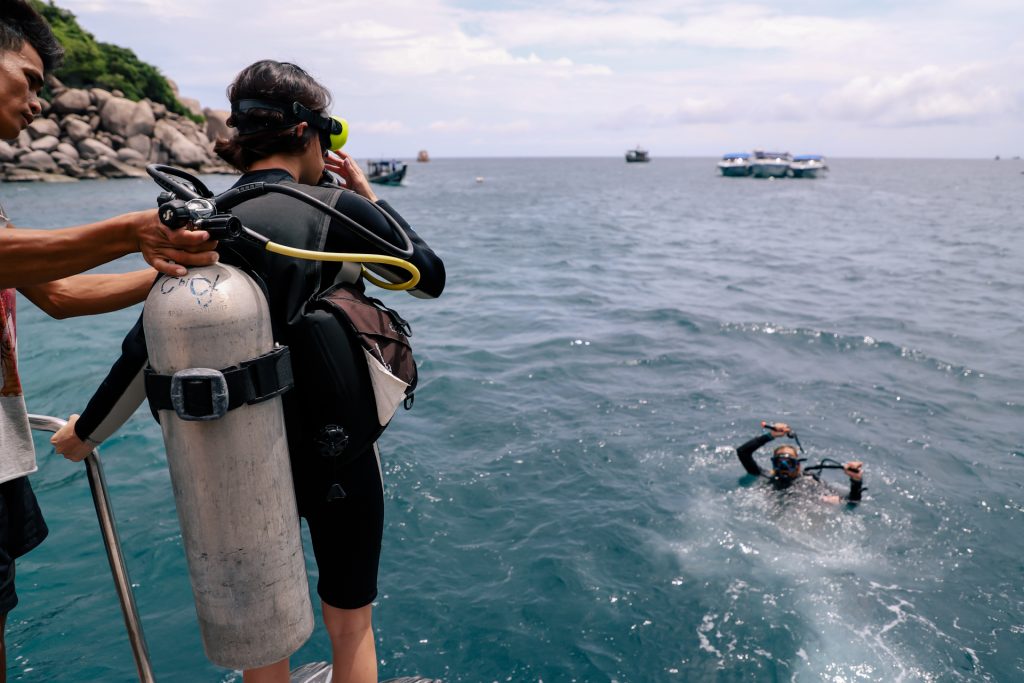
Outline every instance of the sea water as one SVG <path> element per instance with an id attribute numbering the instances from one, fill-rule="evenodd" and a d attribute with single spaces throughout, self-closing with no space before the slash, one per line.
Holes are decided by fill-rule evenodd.
<path id="1" fill-rule="evenodd" d="M 712 159 L 661 159 L 629 166 L 620 159 L 462 160 L 413 164 L 404 187 L 378 189 L 445 259 L 449 284 L 437 302 L 383 294 L 412 324 L 421 377 L 414 410 L 400 413 L 381 441 L 386 489 L 386 525 L 375 620 L 381 677 L 423 674 L 453 682 L 868 681 L 1011 681 L 1024 679 L 1024 321 L 1022 161 L 834 160 L 825 180 L 718 178 Z M 20 605 L 8 618 L 8 660 L 13 681 L 135 681 L 135 669 L 81 466 L 56 457 L 41 434 L 34 484 L 51 527 L 49 540 L 17 563 Z M 240 675 L 210 665 L 202 652 L 160 432 L 144 408 L 101 449 L 112 501 L 158 681 L 238 681 Z M 51 321 L 22 298 L 18 306 L 21 370 L 31 412 L 62 416 L 81 409 L 106 372 L 139 308 L 90 319 Z M 798 432 L 808 458 L 865 461 L 866 501 L 855 509 L 779 494 L 744 476 L 733 448 L 760 432 L 760 420 L 784 420 Z M 57 227 L 151 206 L 159 189 L 146 179 L 57 185 L 5 185 L 0 192 L 14 223 L 24 227 Z M 329 659 L 329 641 L 320 626 L 292 663 Z M 143 265 L 134 255 L 100 270 L 123 272 Z M 824 477 L 845 491 L 842 473 Z M 311 580 L 317 576 L 305 539 Z"/>

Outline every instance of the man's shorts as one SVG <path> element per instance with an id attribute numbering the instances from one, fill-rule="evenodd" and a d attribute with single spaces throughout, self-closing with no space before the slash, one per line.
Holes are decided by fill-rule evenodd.
<path id="1" fill-rule="evenodd" d="M 300 509 L 306 519 L 319 572 L 317 591 L 322 600 L 330 606 L 342 609 L 356 609 L 369 604 L 377 597 L 377 577 L 383 531 L 383 484 L 378 450 L 375 444 L 372 449 L 335 472 L 331 482 L 339 484 L 344 492 L 344 498 L 332 500 L 300 501 Z"/>
<path id="2" fill-rule="evenodd" d="M 34 494 L 26 477 L 20 477 L 0 484 L 0 614 L 7 614 L 18 604 L 18 598 L 15 590 L 14 571 L 14 561 L 40 544 L 48 534 L 48 530 Z"/>

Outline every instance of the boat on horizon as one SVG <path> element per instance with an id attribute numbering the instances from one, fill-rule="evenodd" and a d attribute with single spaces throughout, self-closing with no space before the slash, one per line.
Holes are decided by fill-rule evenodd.
<path id="1" fill-rule="evenodd" d="M 751 176 L 759 178 L 780 178 L 785 177 L 789 174 L 792 157 L 789 152 L 778 152 L 772 151 L 754 150 L 753 159 L 750 163 L 751 171 Z"/>
<path id="2" fill-rule="evenodd" d="M 724 155 L 717 165 L 723 176 L 730 177 L 742 177 L 751 175 L 750 153 L 740 152 L 742 153 L 728 153 Z"/>
<path id="3" fill-rule="evenodd" d="M 373 183 L 387 185 L 400 185 L 405 177 L 407 170 L 407 165 L 401 161 L 393 159 L 389 160 L 385 159 L 367 161 L 367 179 Z"/>
<path id="4" fill-rule="evenodd" d="M 424 149 L 419 151 L 417 155 L 417 162 L 429 162 L 430 158 L 427 150 Z"/>
<path id="5" fill-rule="evenodd" d="M 626 153 L 625 158 L 627 163 L 648 162 L 650 161 L 649 152 L 643 149 L 638 145 L 635 149 L 629 150 Z"/>
<path id="6" fill-rule="evenodd" d="M 795 155 L 790 164 L 790 171 L 793 177 L 798 178 L 816 178 L 824 175 L 828 168 L 822 155 Z"/>

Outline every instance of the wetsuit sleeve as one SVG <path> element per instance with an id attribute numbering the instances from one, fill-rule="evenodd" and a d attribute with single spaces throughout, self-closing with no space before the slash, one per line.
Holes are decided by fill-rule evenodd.
<path id="1" fill-rule="evenodd" d="M 762 470 L 754 460 L 753 457 L 754 452 L 762 446 L 774 439 L 769 433 L 758 436 L 739 446 L 736 450 L 741 463 L 748 473 L 756 476 L 762 474 Z"/>
<path id="2" fill-rule="evenodd" d="M 80 439 L 99 444 L 120 428 L 135 411 L 145 398 L 144 371 L 148 358 L 141 314 L 138 321 L 123 341 L 121 357 L 115 362 L 107 376 L 88 403 L 75 425 L 75 433 Z"/>
<path id="3" fill-rule="evenodd" d="M 421 280 L 409 293 L 420 298 L 437 298 L 443 290 L 445 284 L 446 274 L 442 261 L 406 221 L 385 200 L 378 200 L 377 204 L 382 208 L 400 224 L 407 233 L 413 245 L 414 253 L 410 261 L 420 270 Z M 386 275 L 390 272 L 394 278 L 406 279 L 406 272 L 398 269 L 391 269 L 387 266 L 380 266 L 380 273 Z"/>
<path id="4" fill-rule="evenodd" d="M 850 491 L 846 499 L 850 502 L 857 502 L 861 501 L 863 486 L 863 481 L 851 480 Z"/>
<path id="5" fill-rule="evenodd" d="M 408 259 L 420 272 L 421 279 L 414 289 L 408 290 L 410 294 L 422 298 L 437 298 L 444 289 L 446 277 L 443 262 L 387 201 L 380 200 L 375 205 L 352 191 L 341 192 L 336 204 L 337 209 L 390 243 L 400 244 L 401 240 L 396 229 L 382 212 L 384 212 L 406 231 L 413 246 L 413 255 Z M 332 219 L 327 247 L 329 251 L 363 252 L 381 253 L 381 249 L 359 236 L 338 221 Z M 408 275 L 404 270 L 376 264 L 371 264 L 370 269 L 390 280 L 397 282 L 407 279 Z"/>

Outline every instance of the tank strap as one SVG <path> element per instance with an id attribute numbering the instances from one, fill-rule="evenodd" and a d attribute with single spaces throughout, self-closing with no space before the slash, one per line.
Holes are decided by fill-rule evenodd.
<path id="1" fill-rule="evenodd" d="M 218 419 L 229 411 L 244 405 L 259 403 L 283 394 L 294 386 L 294 382 L 288 347 L 282 347 L 225 369 L 192 368 L 179 371 L 171 375 L 161 375 L 150 367 L 145 368 L 145 383 L 146 393 L 152 410 L 174 410 L 181 419 L 187 421 L 206 421 Z"/>

